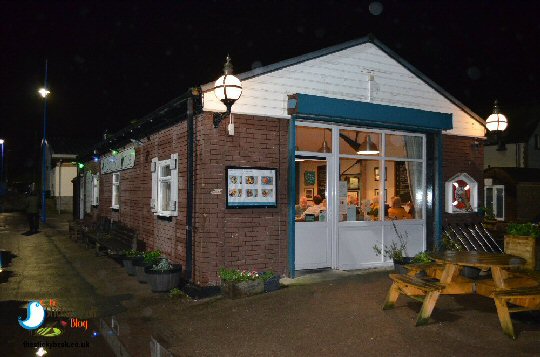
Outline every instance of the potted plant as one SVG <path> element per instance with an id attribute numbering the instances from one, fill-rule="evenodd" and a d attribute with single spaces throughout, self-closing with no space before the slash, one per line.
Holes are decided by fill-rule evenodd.
<path id="1" fill-rule="evenodd" d="M 483 215 L 482 223 L 483 223 L 486 228 L 486 229 L 495 230 L 496 228 L 497 222 L 498 222 L 494 214 L 494 212 L 492 208 L 486 207 L 488 208 L 482 207 L 480 208 L 479 209 L 480 215 Z"/>
<path id="2" fill-rule="evenodd" d="M 241 271 L 234 269 L 221 268 L 219 271 L 219 276 L 221 280 L 221 289 L 223 296 L 234 299 L 253 295 L 261 293 L 264 291 L 264 283 L 257 272 L 253 271 L 250 272 L 245 270 Z"/>
<path id="3" fill-rule="evenodd" d="M 275 291 L 280 289 L 280 279 L 278 275 L 276 275 L 271 271 L 267 271 L 260 274 L 259 275 L 262 280 L 263 280 L 264 284 L 264 291 L 266 292 L 270 292 Z"/>
<path id="4" fill-rule="evenodd" d="M 123 265 L 126 270 L 128 274 L 128 275 L 133 276 L 135 275 L 135 268 L 133 264 L 134 260 L 142 260 L 144 256 L 144 253 L 139 251 L 133 250 L 128 250 L 122 260 Z"/>
<path id="5" fill-rule="evenodd" d="M 148 251 L 144 253 L 144 258 L 139 260 L 134 260 L 133 265 L 135 268 L 135 275 L 137 276 L 137 280 L 141 283 L 146 283 L 147 281 L 145 270 L 146 267 L 152 266 L 158 263 L 160 259 L 161 253 L 158 249 L 154 251 Z"/>
<path id="6" fill-rule="evenodd" d="M 507 226 L 507 233 L 504 237 L 504 249 L 505 253 L 515 255 L 523 258 L 526 260 L 525 269 L 531 270 L 535 270 L 536 266 L 536 238 L 540 237 L 540 227 L 531 223 L 524 223 L 522 224 L 514 223 Z"/>
<path id="7" fill-rule="evenodd" d="M 167 292 L 174 288 L 177 288 L 180 283 L 182 270 L 181 264 L 171 264 L 167 258 L 160 258 L 159 264 L 145 267 L 146 279 L 153 292 Z"/>
<path id="8" fill-rule="evenodd" d="M 393 260 L 394 268 L 398 273 L 402 274 L 406 274 L 407 270 L 403 266 L 411 263 L 413 258 L 406 256 L 407 247 L 408 233 L 405 231 L 404 235 L 399 232 L 394 222 L 392 222 L 398 241 L 393 240 L 389 245 L 385 245 L 381 248 L 379 245 L 375 245 L 371 248 L 375 251 L 376 256 L 382 255 Z"/>

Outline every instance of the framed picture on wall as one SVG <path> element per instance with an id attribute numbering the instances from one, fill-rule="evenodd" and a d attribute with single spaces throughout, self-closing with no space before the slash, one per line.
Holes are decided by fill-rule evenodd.
<path id="1" fill-rule="evenodd" d="M 315 171 L 305 171 L 304 176 L 304 184 L 307 186 L 311 186 L 315 185 L 316 181 L 316 176 Z"/>
<path id="2" fill-rule="evenodd" d="M 375 181 L 379 181 L 380 180 L 380 176 L 379 167 L 375 167 L 374 169 L 374 173 Z M 387 181 L 387 167 L 385 167 L 385 181 Z"/>
<path id="3" fill-rule="evenodd" d="M 358 201 L 358 191 L 348 191 L 347 196 L 347 201 L 349 205 L 357 205 Z"/>
<path id="4" fill-rule="evenodd" d="M 312 188 L 307 188 L 305 189 L 304 190 L 304 196 L 308 199 L 306 200 L 311 201 L 313 200 L 314 192 Z"/>
<path id="5" fill-rule="evenodd" d="M 350 177 L 349 180 L 349 187 L 347 187 L 351 190 L 355 190 L 358 189 L 359 185 L 359 179 L 356 177 Z"/>
<path id="6" fill-rule="evenodd" d="M 375 189 L 374 192 L 376 197 L 380 196 L 379 195 L 379 189 Z M 383 190 L 385 191 L 384 202 L 387 202 L 387 189 Z"/>

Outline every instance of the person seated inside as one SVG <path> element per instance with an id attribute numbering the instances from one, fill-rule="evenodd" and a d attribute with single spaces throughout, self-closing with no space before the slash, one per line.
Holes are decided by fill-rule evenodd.
<path id="1" fill-rule="evenodd" d="M 325 210 L 326 208 L 322 206 L 323 199 L 320 195 L 316 195 L 313 197 L 313 201 L 314 205 L 309 207 L 303 212 L 301 216 L 298 220 L 301 221 L 305 221 L 306 215 L 310 214 L 315 216 L 315 220 L 318 220 L 321 210 Z"/>
<path id="2" fill-rule="evenodd" d="M 414 218 L 414 206 L 412 202 L 410 200 L 405 206 L 404 208 L 407 213 L 409 214 L 410 218 Z"/>
<path id="3" fill-rule="evenodd" d="M 295 205 L 295 215 L 296 217 L 300 217 L 306 210 L 308 207 L 308 202 L 307 197 L 303 196 L 302 196 L 299 201 L 299 204 Z"/>
<path id="4" fill-rule="evenodd" d="M 392 219 L 406 219 L 411 218 L 411 217 L 402 206 L 401 204 L 401 200 L 399 196 L 397 196 L 392 199 L 392 205 L 390 209 L 389 207 L 388 214 L 389 218 Z"/>

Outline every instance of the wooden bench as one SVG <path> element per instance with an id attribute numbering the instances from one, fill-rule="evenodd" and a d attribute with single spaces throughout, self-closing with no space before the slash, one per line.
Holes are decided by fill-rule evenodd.
<path id="1" fill-rule="evenodd" d="M 389 290 L 383 309 L 384 310 L 393 308 L 400 294 L 402 293 L 414 299 L 423 301 L 423 304 L 417 319 L 416 326 L 425 325 L 429 320 L 430 315 L 441 292 L 446 287 L 442 284 L 429 281 L 409 275 L 397 274 L 390 274 L 389 276 L 393 283 Z"/>
<path id="2" fill-rule="evenodd" d="M 76 242 L 82 241 L 82 239 L 83 227 L 81 222 L 77 220 L 69 222 L 69 238 Z"/>
<path id="3" fill-rule="evenodd" d="M 504 333 L 513 339 L 517 338 L 516 337 L 510 315 L 510 313 L 535 310 L 540 310 L 540 286 L 533 287 L 517 288 L 512 289 L 495 291 L 494 298 L 500 323 Z M 514 306 L 508 306 L 509 303 Z"/>
<path id="4" fill-rule="evenodd" d="M 87 247 L 96 245 L 99 238 L 104 235 L 108 233 L 111 227 L 111 220 L 107 217 L 101 217 L 95 222 L 90 222 L 83 225 L 83 241 Z"/>
<path id="5" fill-rule="evenodd" d="M 108 255 L 113 256 L 121 255 L 130 250 L 144 250 L 144 242 L 138 239 L 138 235 L 136 231 L 126 226 L 119 222 L 113 222 L 110 231 L 106 234 L 101 235 L 96 242 L 96 252 L 99 256 L 103 252 Z"/>

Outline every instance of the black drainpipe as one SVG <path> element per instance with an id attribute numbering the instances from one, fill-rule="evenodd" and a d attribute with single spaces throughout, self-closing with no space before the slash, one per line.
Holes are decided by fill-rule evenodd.
<path id="1" fill-rule="evenodd" d="M 192 246 L 193 242 L 193 204 L 194 186 L 193 171 L 194 173 L 193 164 L 193 148 L 194 144 L 193 129 L 193 122 L 195 107 L 194 96 L 199 95 L 197 90 L 192 90 L 192 96 L 187 99 L 187 178 L 186 219 L 186 261 L 185 278 L 189 281 L 193 281 L 193 250 Z"/>

